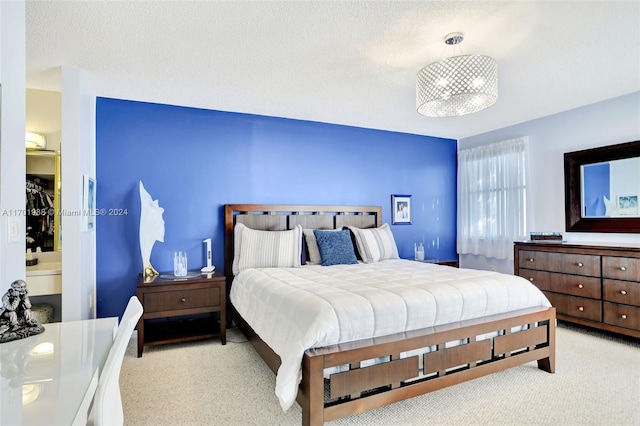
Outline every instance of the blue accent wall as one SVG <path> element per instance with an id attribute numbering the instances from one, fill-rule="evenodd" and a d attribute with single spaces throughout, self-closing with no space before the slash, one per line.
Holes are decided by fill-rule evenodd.
<path id="1" fill-rule="evenodd" d="M 97 209 L 105 209 L 107 214 L 97 216 L 97 311 L 99 317 L 121 315 L 131 295 L 135 294 L 137 278 L 142 268 L 139 240 L 140 200 L 138 186 L 141 180 L 147 191 L 164 208 L 165 242 L 156 242 L 151 255 L 151 263 L 160 272 L 172 271 L 174 250 L 188 251 L 189 269 L 199 270 L 205 264 L 203 239 L 212 238 L 213 264 L 223 271 L 223 205 L 231 203 L 312 204 L 343 205 L 380 205 L 383 209 L 383 221 L 391 224 L 391 194 L 412 194 L 412 225 L 391 225 L 401 257 L 413 257 L 413 243 L 425 243 L 425 256 L 447 260 L 456 259 L 456 140 L 314 122 L 104 98 L 98 98 L 96 115 Z"/>
<path id="2" fill-rule="evenodd" d="M 584 191 L 583 192 L 585 213 L 583 211 L 583 217 L 604 217 L 606 214 L 606 209 L 603 198 L 605 195 L 609 201 L 611 199 L 610 192 L 610 164 L 607 162 L 583 166 Z"/>

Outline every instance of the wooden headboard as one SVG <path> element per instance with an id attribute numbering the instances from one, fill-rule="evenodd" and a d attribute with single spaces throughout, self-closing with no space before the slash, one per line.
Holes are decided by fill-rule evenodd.
<path id="1" fill-rule="evenodd" d="M 227 279 L 227 287 L 229 288 L 233 278 L 232 267 L 234 248 L 233 230 L 236 223 L 242 223 L 251 228 L 261 230 L 270 230 L 275 231 L 292 229 L 299 225 L 306 229 L 339 229 L 345 226 L 355 226 L 361 228 L 379 227 L 382 223 L 382 208 L 378 206 L 333 206 L 311 205 L 281 205 L 259 204 L 225 204 L 225 272 Z"/>

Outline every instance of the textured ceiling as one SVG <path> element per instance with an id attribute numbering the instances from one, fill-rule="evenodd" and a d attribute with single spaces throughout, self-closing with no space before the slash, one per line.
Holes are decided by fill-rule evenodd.
<path id="1" fill-rule="evenodd" d="M 60 65 L 82 68 L 97 96 L 318 121 L 458 139 L 619 96 L 640 90 L 640 1 L 423 1 L 419 2 L 397 1 L 303 1 L 26 1 L 27 46 L 27 88 L 60 91 Z M 415 112 L 415 75 L 421 67 L 452 54 L 478 53 L 496 58 L 499 68 L 499 100 L 494 106 L 475 114 L 448 118 L 427 118 Z M 456 31 L 464 32 L 465 40 L 456 52 L 443 44 L 444 35 Z"/>

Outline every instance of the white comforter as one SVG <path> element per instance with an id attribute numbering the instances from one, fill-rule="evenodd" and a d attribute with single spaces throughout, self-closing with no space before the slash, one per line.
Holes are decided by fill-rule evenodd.
<path id="1" fill-rule="evenodd" d="M 299 268 L 265 268 L 244 270 L 235 277 L 230 294 L 230 300 L 239 313 L 262 339 L 280 356 L 282 363 L 277 374 L 275 391 L 283 409 L 287 410 L 294 403 L 301 376 L 301 360 L 306 349 L 384 335 L 537 306 L 551 306 L 548 300 L 537 288 L 521 277 L 493 272 L 455 268 L 405 260 L 387 260 L 378 263 L 350 265 L 323 266 L 306 266 Z"/>

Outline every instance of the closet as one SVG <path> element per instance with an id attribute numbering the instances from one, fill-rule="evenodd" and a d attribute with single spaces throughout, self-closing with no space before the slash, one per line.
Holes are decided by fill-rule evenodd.
<path id="1" fill-rule="evenodd" d="M 26 248 L 35 253 L 38 247 L 44 252 L 59 252 L 62 248 L 62 243 L 60 222 L 61 178 L 60 167 L 61 159 L 60 155 L 61 145 L 61 93 L 31 89 L 27 89 L 26 128 L 27 133 L 25 190 L 26 194 L 25 216 L 26 224 Z M 30 146 L 30 138 L 32 134 L 44 137 L 44 146 Z"/>
<path id="2" fill-rule="evenodd" d="M 32 251 L 31 258 L 38 263 L 25 266 L 26 280 L 32 305 L 47 305 L 53 308 L 53 321 L 61 321 L 62 311 L 62 234 L 60 212 L 62 208 L 61 201 L 61 118 L 61 93 L 27 88 L 26 131 L 45 137 L 45 146 L 34 149 L 26 144 L 25 208 L 24 213 L 26 236 L 26 249 Z M 25 252 L 25 261 L 30 256 Z M 25 138 L 30 142 L 30 134 Z"/>
<path id="3" fill-rule="evenodd" d="M 57 233 L 58 222 L 56 213 L 57 199 L 56 189 L 55 158 L 53 158 L 53 166 L 50 174 L 27 174 L 25 184 L 26 198 L 26 248 L 36 252 L 38 248 L 42 251 L 53 251 L 58 249 L 58 231 Z M 28 159 L 31 155 L 27 153 Z"/>

